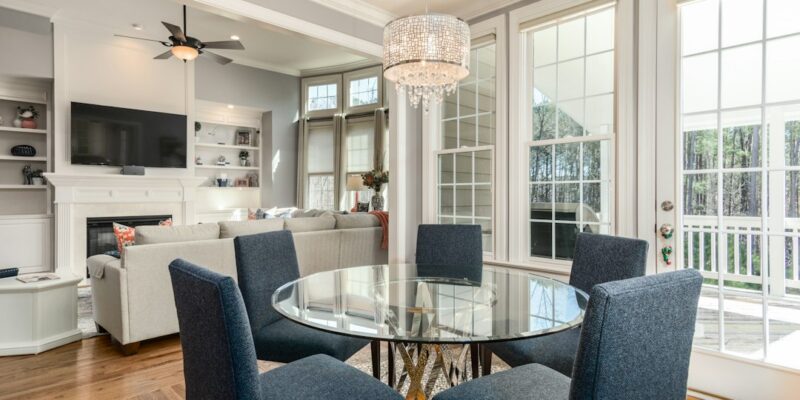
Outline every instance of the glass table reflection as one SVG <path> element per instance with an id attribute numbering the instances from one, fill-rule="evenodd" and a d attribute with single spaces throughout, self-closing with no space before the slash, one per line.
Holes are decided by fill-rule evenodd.
<path id="1" fill-rule="evenodd" d="M 513 340 L 544 335 L 576 327 L 582 322 L 588 296 L 578 289 L 559 281 L 520 270 L 491 266 L 466 267 L 405 264 L 395 264 L 347 268 L 313 274 L 286 284 L 275 291 L 272 299 L 273 307 L 285 317 L 310 327 L 338 334 L 399 343 L 397 349 L 402 359 L 409 382 L 408 398 L 424 399 L 431 385 L 422 386 L 422 377 L 430 355 L 453 386 L 464 372 L 466 345 L 454 357 L 445 349 L 449 346 Z"/>

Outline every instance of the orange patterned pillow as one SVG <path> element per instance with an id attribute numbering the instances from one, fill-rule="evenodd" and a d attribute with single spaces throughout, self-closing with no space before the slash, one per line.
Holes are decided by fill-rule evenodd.
<path id="1" fill-rule="evenodd" d="M 173 222 L 172 218 L 168 218 L 168 219 L 160 221 L 158 225 L 164 227 L 169 227 L 173 226 Z"/>
<path id="2" fill-rule="evenodd" d="M 131 246 L 135 244 L 135 228 L 126 226 L 118 223 L 114 222 L 113 227 L 114 234 L 117 240 L 117 246 L 121 256 L 123 252 L 125 247 Z"/>

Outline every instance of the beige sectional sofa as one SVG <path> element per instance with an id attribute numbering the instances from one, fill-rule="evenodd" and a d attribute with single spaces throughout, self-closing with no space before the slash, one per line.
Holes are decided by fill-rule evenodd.
<path id="1" fill-rule="evenodd" d="M 169 227 L 137 227 L 136 232 L 136 245 L 126 248 L 120 259 L 105 255 L 92 256 L 87 261 L 91 277 L 94 319 L 98 327 L 108 331 L 112 337 L 123 345 L 123 351 L 127 354 L 135 352 L 140 341 L 178 332 L 178 324 L 168 269 L 168 263 L 177 258 L 182 258 L 237 279 L 233 237 L 285 229 L 293 231 L 301 276 L 332 269 L 363 265 L 386 264 L 388 257 L 387 249 L 381 249 L 382 229 L 374 216 L 367 214 L 346 215 L 324 215 L 320 217 L 221 222 L 217 223 Z"/>

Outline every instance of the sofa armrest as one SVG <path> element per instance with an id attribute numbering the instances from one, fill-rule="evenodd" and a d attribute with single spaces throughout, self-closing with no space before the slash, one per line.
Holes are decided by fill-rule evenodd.
<path id="1" fill-rule="evenodd" d="M 92 256 L 87 259 L 87 266 L 89 273 L 91 277 L 99 278 L 103 278 L 105 270 L 105 266 L 110 263 L 119 261 L 119 259 L 114 257 L 102 254 L 103 255 L 96 255 Z"/>
<path id="2" fill-rule="evenodd" d="M 173 260 L 180 258 L 217 272 L 237 279 L 233 239 L 214 239 L 199 241 L 168 243 L 134 246 L 127 248 L 124 255 L 124 266 L 127 276 L 127 305 L 129 313 L 129 341 L 135 342 L 178 332 L 178 323 L 171 282 L 168 267 Z"/>
<path id="3" fill-rule="evenodd" d="M 122 322 L 128 320 L 127 295 L 125 282 L 126 278 L 126 271 L 122 268 L 119 260 L 115 259 L 102 265 L 104 271 L 101 279 L 92 274 L 91 276 L 93 315 L 95 322 L 109 332 L 115 339 L 124 344 L 129 343 L 127 329 L 127 323 Z"/>

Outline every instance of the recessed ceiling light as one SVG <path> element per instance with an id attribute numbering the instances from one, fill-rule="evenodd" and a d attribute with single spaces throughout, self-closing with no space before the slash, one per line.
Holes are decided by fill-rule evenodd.
<path id="1" fill-rule="evenodd" d="M 229 104 L 228 103 L 227 108 L 232 109 L 234 108 L 234 105 L 233 104 Z"/>
<path id="2" fill-rule="evenodd" d="M 135 24 L 132 24 L 132 28 L 135 30 L 139 31 L 143 30 L 143 26 L 137 23 L 133 23 Z"/>
<path id="3" fill-rule="evenodd" d="M 231 35 L 230 38 L 232 40 L 240 40 L 240 37 L 237 35 Z"/>

